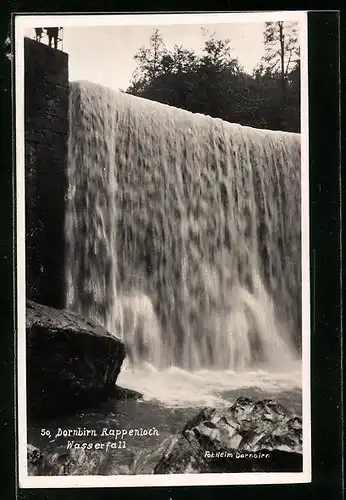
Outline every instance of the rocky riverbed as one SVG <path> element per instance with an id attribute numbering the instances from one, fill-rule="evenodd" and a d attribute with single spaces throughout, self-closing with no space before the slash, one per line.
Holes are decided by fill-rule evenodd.
<path id="1" fill-rule="evenodd" d="M 207 406 L 200 400 L 171 404 L 133 390 L 117 387 L 118 377 L 126 353 L 121 341 L 90 321 L 66 311 L 58 311 L 29 302 L 27 310 L 29 392 L 28 401 L 29 414 L 28 423 L 28 470 L 30 475 L 95 475 L 195 473 L 269 471 L 300 471 L 302 466 L 301 390 L 298 386 L 275 388 L 252 385 L 224 390 L 211 400 L 216 404 Z M 178 372 L 169 373 L 180 387 Z M 162 376 L 162 385 L 166 381 L 164 372 L 155 376 Z M 138 387 L 144 387 L 142 374 Z M 205 379 L 189 377 L 191 381 Z"/>

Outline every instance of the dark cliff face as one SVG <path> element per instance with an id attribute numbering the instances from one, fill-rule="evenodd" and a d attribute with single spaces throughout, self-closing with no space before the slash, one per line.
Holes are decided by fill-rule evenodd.
<path id="1" fill-rule="evenodd" d="M 114 395 L 115 385 L 125 354 L 124 344 L 117 338 L 106 330 L 92 321 L 66 310 L 59 310 L 41 305 L 27 300 L 26 311 L 27 375 L 27 390 L 28 414 L 34 417 L 55 416 L 61 414 L 67 414 L 84 407 L 93 406 L 98 402 Z"/>
<path id="2" fill-rule="evenodd" d="M 67 193 L 67 151 L 68 129 L 68 99 L 69 95 L 68 72 L 68 55 L 36 41 L 26 38 L 24 42 L 25 54 L 25 195 L 26 221 L 26 292 L 28 298 L 58 308 L 64 306 L 64 272 L 65 242 L 64 233 L 65 201 Z"/>

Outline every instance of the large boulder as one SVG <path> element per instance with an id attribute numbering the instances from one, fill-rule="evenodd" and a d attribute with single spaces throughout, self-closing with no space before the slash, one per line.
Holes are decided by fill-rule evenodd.
<path id="1" fill-rule="evenodd" d="M 174 437 L 169 443 L 163 455 L 153 470 L 155 474 L 191 473 L 230 472 L 251 472 L 255 471 L 276 472 L 296 472 L 302 470 L 302 420 L 278 403 L 271 400 L 256 401 L 245 396 L 237 399 L 233 405 L 224 409 L 205 408 L 193 419 L 189 421 L 180 434 Z"/>
<path id="2" fill-rule="evenodd" d="M 92 406 L 97 402 L 114 395 L 115 385 L 125 354 L 124 344 L 117 338 L 106 330 L 92 321 L 66 310 L 58 310 L 27 300 L 26 307 L 27 378 L 27 389 L 28 411 L 30 415 L 43 417 L 72 412 L 82 407 Z"/>

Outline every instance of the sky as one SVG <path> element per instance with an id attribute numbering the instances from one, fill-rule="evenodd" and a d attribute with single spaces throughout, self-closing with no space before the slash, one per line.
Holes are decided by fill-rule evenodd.
<path id="1" fill-rule="evenodd" d="M 71 81 L 78 80 L 88 80 L 117 90 L 121 89 L 125 90 L 129 86 L 136 63 L 133 58 L 140 45 L 148 45 L 149 38 L 155 28 L 160 30 L 167 49 L 171 49 L 176 44 L 201 52 L 205 38 L 202 33 L 202 27 L 208 29 L 211 34 L 215 32 L 215 37 L 223 39 L 230 37 L 233 57 L 237 57 L 246 71 L 251 72 L 264 54 L 263 34 L 264 22 L 251 23 L 199 24 L 169 25 L 119 26 L 65 27 L 63 31 L 63 50 L 69 54 L 69 76 Z"/>

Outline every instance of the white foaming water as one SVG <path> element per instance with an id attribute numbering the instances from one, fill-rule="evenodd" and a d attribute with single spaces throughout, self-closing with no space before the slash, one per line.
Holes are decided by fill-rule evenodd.
<path id="1" fill-rule="evenodd" d="M 118 379 L 119 385 L 142 392 L 145 401 L 155 400 L 172 407 L 221 406 L 229 404 L 232 391 L 251 389 L 257 389 L 274 397 L 285 392 L 290 392 L 301 389 L 301 374 L 299 362 L 290 366 L 290 372 L 268 372 L 266 368 L 242 372 L 230 370 L 217 371 L 208 369 L 194 372 L 189 372 L 177 367 L 171 367 L 165 370 L 158 371 L 152 366 L 148 365 L 144 367 L 134 369 L 127 365 L 121 372 Z"/>
<path id="2" fill-rule="evenodd" d="M 125 340 L 130 366 L 119 376 L 119 382 L 162 400 L 181 401 L 213 397 L 216 389 L 251 384 L 295 386 L 299 377 L 295 364 L 299 354 L 301 320 L 300 229 L 300 136 L 296 134 L 257 130 L 194 114 L 83 82 L 72 84 L 70 93 L 69 188 L 66 221 L 66 238 L 68 243 L 67 278 L 67 307 L 94 319 Z"/>

